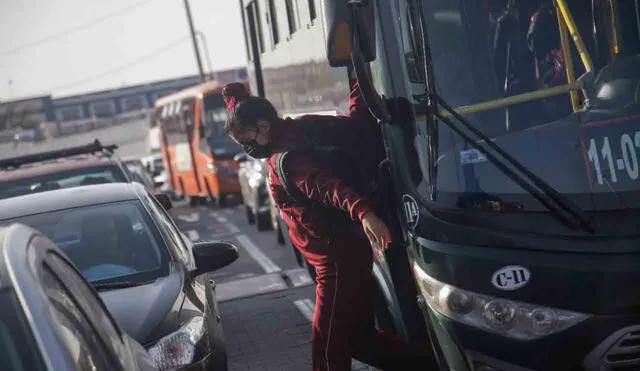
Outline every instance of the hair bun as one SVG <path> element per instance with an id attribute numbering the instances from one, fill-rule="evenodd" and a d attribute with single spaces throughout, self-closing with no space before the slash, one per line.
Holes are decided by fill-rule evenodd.
<path id="1" fill-rule="evenodd" d="M 232 109 L 235 105 L 242 101 L 250 96 L 249 92 L 244 83 L 234 82 L 228 84 L 223 87 L 222 92 L 223 97 L 228 110 Z"/>

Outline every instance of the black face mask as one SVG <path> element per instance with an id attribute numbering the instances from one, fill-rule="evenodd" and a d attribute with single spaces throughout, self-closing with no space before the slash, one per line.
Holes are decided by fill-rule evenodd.
<path id="1" fill-rule="evenodd" d="M 271 156 L 272 152 L 268 144 L 266 145 L 261 145 L 254 141 L 249 144 L 245 144 L 242 146 L 245 152 L 250 156 L 256 159 L 263 159 L 267 158 Z"/>

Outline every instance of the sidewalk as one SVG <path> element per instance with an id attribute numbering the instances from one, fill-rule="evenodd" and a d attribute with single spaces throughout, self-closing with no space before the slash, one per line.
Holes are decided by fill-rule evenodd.
<path id="1" fill-rule="evenodd" d="M 314 296 L 314 286 L 307 286 L 246 298 L 222 302 L 219 304 L 227 343 L 227 351 L 230 371 L 258 370 L 263 371 L 304 371 L 311 370 L 311 324 L 308 319 L 309 313 L 309 308 L 298 304 L 302 302 L 311 303 Z M 361 371 L 373 371 L 374 369 L 355 361 L 351 369 Z"/>

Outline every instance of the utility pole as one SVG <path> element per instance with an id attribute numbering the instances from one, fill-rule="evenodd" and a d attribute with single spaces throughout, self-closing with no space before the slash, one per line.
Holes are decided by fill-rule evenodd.
<path id="1" fill-rule="evenodd" d="M 188 0 L 184 0 L 184 4 L 187 16 L 193 46 L 199 71 L 200 78 L 201 82 L 206 81 L 203 69 L 201 60 L 197 41 L 194 27 Z"/>
<path id="2" fill-rule="evenodd" d="M 209 72 L 207 74 L 208 79 L 213 79 L 213 71 L 212 67 L 211 60 L 208 49 L 207 40 L 204 34 L 200 31 L 196 31 L 197 35 L 200 36 L 204 50 Z"/>

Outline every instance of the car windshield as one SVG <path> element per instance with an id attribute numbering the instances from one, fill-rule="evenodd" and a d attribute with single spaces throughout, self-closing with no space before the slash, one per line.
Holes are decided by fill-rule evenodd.
<path id="1" fill-rule="evenodd" d="M 0 181 L 0 199 L 19 196 L 34 193 L 64 188 L 68 188 L 86 185 L 119 182 L 127 182 L 121 170 L 115 167 L 99 167 L 97 168 L 88 168 L 77 170 L 60 172 L 44 175 L 26 178 L 21 178 L 16 180 Z"/>
<path id="2" fill-rule="evenodd" d="M 552 1 L 424 0 L 422 6 L 431 55 L 436 93 L 470 123 L 530 171 L 584 210 L 610 210 L 640 207 L 640 130 L 640 25 L 638 2 L 613 0 L 588 2 L 573 0 L 565 1 L 568 15 L 558 15 Z M 428 201 L 431 195 L 428 178 L 429 168 L 435 164 L 436 204 L 445 208 L 475 207 L 471 200 L 487 196 L 512 203 L 522 211 L 547 211 L 544 207 L 445 123 L 435 118 L 436 135 L 427 138 L 428 127 L 427 116 L 417 118 L 417 135 L 414 143 L 419 177 L 415 181 L 420 194 Z M 401 17 L 403 41 L 410 80 L 418 85 L 424 83 L 424 65 L 420 59 L 419 17 L 407 7 Z M 577 42 L 569 35 L 567 23 L 580 37 Z M 434 148 L 436 156 L 428 156 Z"/>
<path id="3" fill-rule="evenodd" d="M 22 223 L 40 231 L 49 237 L 58 247 L 62 249 L 90 282 L 95 282 L 107 280 L 146 281 L 154 279 L 168 273 L 167 250 L 150 216 L 139 201 L 125 201 L 121 202 L 68 209 L 23 217 L 10 220 L 4 223 Z"/>

